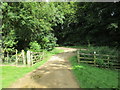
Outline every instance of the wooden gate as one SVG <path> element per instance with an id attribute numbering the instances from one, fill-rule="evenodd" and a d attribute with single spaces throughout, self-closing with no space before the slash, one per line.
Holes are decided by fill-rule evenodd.
<path id="1" fill-rule="evenodd" d="M 42 60 L 43 60 L 44 56 L 44 51 L 42 52 L 33 52 L 28 50 L 26 53 L 23 49 L 22 51 L 18 53 L 18 50 L 16 50 L 14 55 L 9 55 L 7 52 L 7 56 L 3 58 L 2 63 L 2 64 L 6 64 L 19 65 L 24 65 L 31 66 L 36 63 Z"/>
<path id="2" fill-rule="evenodd" d="M 118 61 L 118 57 L 111 55 L 104 54 L 100 54 L 96 53 L 96 51 L 90 53 L 88 52 L 87 54 L 87 49 L 81 49 L 77 50 L 77 59 L 78 63 L 87 63 L 92 65 L 95 66 L 99 67 L 112 68 L 120 69 L 120 61 Z"/>

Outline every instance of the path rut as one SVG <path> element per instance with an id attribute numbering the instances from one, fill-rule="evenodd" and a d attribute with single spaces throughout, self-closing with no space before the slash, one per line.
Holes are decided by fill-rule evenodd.
<path id="1" fill-rule="evenodd" d="M 73 75 L 71 70 L 71 66 L 68 60 L 68 58 L 76 54 L 74 52 L 76 49 L 60 47 L 57 48 L 62 49 L 64 49 L 64 52 L 53 56 L 44 64 L 35 70 L 25 75 L 24 77 L 20 79 L 8 88 L 79 88 L 79 87 Z"/>

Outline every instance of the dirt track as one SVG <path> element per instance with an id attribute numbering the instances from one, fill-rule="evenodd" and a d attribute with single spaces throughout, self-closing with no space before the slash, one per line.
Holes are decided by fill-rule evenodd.
<path id="1" fill-rule="evenodd" d="M 66 52 L 58 54 L 51 57 L 52 58 L 48 60 L 45 64 L 41 66 L 37 69 L 27 74 L 22 78 L 20 79 L 11 86 L 9 87 L 12 88 L 79 88 L 79 87 L 71 71 L 71 67 L 69 61 L 67 59 L 75 54 L 75 53 L 72 52 L 76 50 L 76 49 L 75 49 L 60 47 L 57 48 L 64 49 L 64 51 Z"/>

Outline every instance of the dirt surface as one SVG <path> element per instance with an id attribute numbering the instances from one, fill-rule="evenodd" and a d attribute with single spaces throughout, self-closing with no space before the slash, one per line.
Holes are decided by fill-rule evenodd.
<path id="1" fill-rule="evenodd" d="M 68 60 L 68 58 L 74 55 L 75 53 L 73 52 L 77 49 L 70 48 L 58 47 L 56 48 L 64 49 L 64 52 L 53 56 L 44 64 L 37 69 L 27 74 L 22 78 L 20 79 L 11 86 L 8 88 L 79 88 L 79 87 L 75 79 L 75 78 L 72 73 L 70 64 Z"/>

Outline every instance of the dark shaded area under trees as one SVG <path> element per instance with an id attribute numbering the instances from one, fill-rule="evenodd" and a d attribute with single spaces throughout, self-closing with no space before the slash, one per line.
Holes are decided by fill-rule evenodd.
<path id="1" fill-rule="evenodd" d="M 6 3 L 1 3 L 2 17 L 1 15 L 2 22 L 2 26 L 0 29 L 2 34 L 2 38 L 3 44 L 2 42 L 3 50 L 6 52 L 10 52 L 10 53 L 14 51 L 14 49 L 22 50 L 23 48 L 24 50 L 31 49 L 38 50 L 38 51 L 42 49 L 51 50 L 56 46 L 56 42 L 57 40 L 57 44 L 62 45 L 89 45 L 87 44 L 102 46 L 106 46 L 115 47 L 119 48 L 120 44 L 120 32 L 119 28 L 120 18 L 120 3 L 108 3 L 78 2 L 52 2 L 48 3 L 42 2 L 34 2 L 30 3 L 20 2 L 8 2 Z"/>
<path id="2" fill-rule="evenodd" d="M 71 22 L 70 23 L 68 19 L 72 16 L 70 15 L 66 15 L 67 19 L 66 18 L 65 23 L 60 26 L 56 27 L 55 28 L 55 34 L 58 38 L 58 43 L 64 45 L 85 45 L 90 44 L 94 45 L 107 46 L 119 47 L 120 45 L 120 32 L 119 28 L 120 18 L 119 13 L 120 15 L 120 3 L 76 3 L 77 11 L 74 13 L 75 17 L 71 19 L 74 20 Z M 61 28 L 63 27 L 64 29 Z"/>

